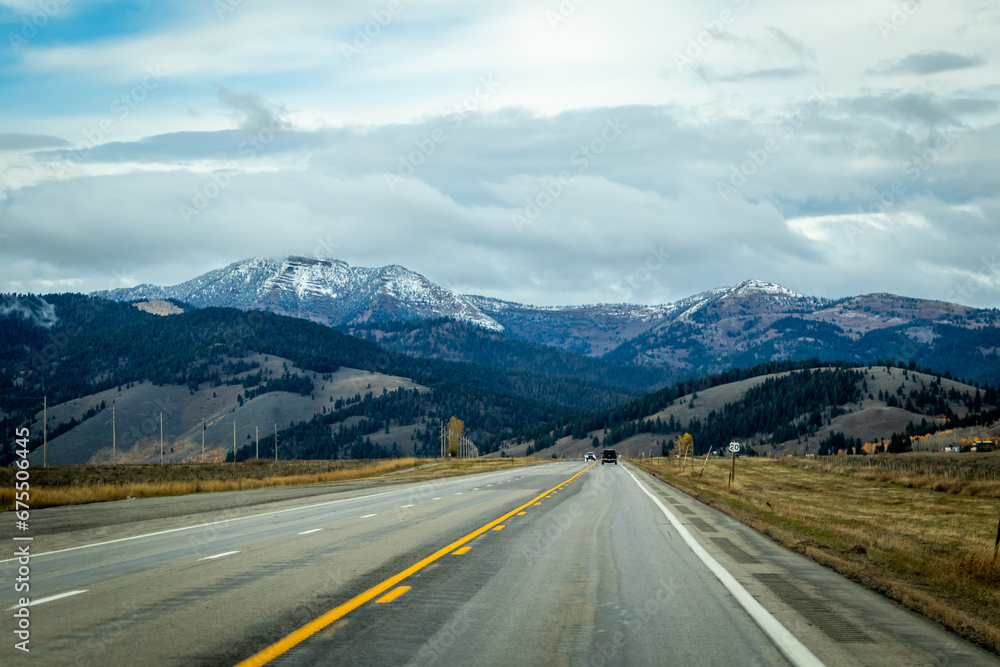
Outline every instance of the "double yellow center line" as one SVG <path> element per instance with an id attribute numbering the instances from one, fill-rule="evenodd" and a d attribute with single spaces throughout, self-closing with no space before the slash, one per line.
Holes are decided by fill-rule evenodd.
<path id="1" fill-rule="evenodd" d="M 362 593 L 323 614 L 282 639 L 236 665 L 236 667 L 259 667 L 282 655 L 352 611 L 384 593 L 423 568 L 493 528 L 571 482 L 595 465 L 593 463 L 570 478 L 502 516 L 466 535 Z"/>

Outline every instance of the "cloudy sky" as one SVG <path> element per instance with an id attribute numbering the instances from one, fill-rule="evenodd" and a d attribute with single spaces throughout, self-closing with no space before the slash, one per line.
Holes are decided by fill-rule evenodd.
<path id="1" fill-rule="evenodd" d="M 774 281 L 803 293 L 831 297 L 883 292 L 1000 307 L 1000 4 L 983 0 L 932 2 L 885 0 L 636 0 L 380 1 L 331 4 L 317 0 L 184 0 L 173 2 L 94 0 L 0 0 L 0 292 L 89 291 L 143 283 L 174 284 L 252 255 L 334 257 L 359 266 L 401 264 L 451 289 L 538 304 L 613 302 L 660 303 L 750 278 Z"/>

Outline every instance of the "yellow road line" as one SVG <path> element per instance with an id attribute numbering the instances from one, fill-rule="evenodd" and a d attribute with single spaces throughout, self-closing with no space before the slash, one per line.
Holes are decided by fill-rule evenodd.
<path id="1" fill-rule="evenodd" d="M 472 547 L 468 546 L 464 546 L 451 553 L 454 555 L 462 555 L 466 553 L 472 549 Z"/>
<path id="2" fill-rule="evenodd" d="M 527 512 L 523 511 L 517 514 L 518 516 L 522 516 L 527 514 Z"/>
<path id="3" fill-rule="evenodd" d="M 494 527 L 493 530 L 496 531 L 502 530 L 505 526 L 506 525 L 498 525 Z"/>
<path id="4" fill-rule="evenodd" d="M 355 597 L 323 614 L 282 639 L 236 665 L 236 667 L 260 667 L 290 650 L 310 637 L 359 607 L 389 590 L 411 575 L 503 522 L 533 504 L 549 493 L 567 484 L 580 476 L 595 464 L 592 464 L 572 477 L 515 509 L 468 534 Z"/>
<path id="5" fill-rule="evenodd" d="M 411 589 L 411 586 L 400 586 L 375 601 L 378 604 L 382 604 L 391 602 Z"/>

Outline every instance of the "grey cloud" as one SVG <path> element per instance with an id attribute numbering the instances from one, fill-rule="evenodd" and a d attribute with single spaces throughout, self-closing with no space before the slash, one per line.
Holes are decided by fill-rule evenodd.
<path id="1" fill-rule="evenodd" d="M 947 102 L 931 93 L 913 92 L 907 93 L 885 92 L 886 93 L 864 95 L 841 101 L 840 106 L 844 112 L 861 116 L 871 116 L 899 121 L 916 121 L 932 126 L 961 124 L 948 107 Z"/>
<path id="2" fill-rule="evenodd" d="M 706 74 L 707 78 L 725 82 L 736 82 L 759 79 L 789 79 L 803 76 L 809 74 L 812 70 L 803 66 L 795 66 L 793 67 L 781 67 L 777 68 L 753 70 L 730 75 L 714 76 L 710 74 Z"/>
<path id="3" fill-rule="evenodd" d="M 731 58 L 724 64 L 706 64 L 699 62 L 694 69 L 694 73 L 706 83 L 717 82 L 737 82 L 767 79 L 791 79 L 815 72 L 816 52 L 800 40 L 780 29 L 773 27 L 766 27 L 763 36 L 739 35 L 728 31 L 717 33 L 716 38 L 744 52 L 744 58 Z M 755 66 L 732 66 L 733 62 L 753 62 Z"/>
<path id="4" fill-rule="evenodd" d="M 49 182 L 12 192 L 0 207 L 7 234 L 0 255 L 33 261 L 39 277 L 81 280 L 81 289 L 107 289 L 123 269 L 138 282 L 175 283 L 232 261 L 259 254 L 320 254 L 362 265 L 401 264 L 461 291 L 544 304 L 614 301 L 626 298 L 613 288 L 643 267 L 652 248 L 672 257 L 628 298 L 647 303 L 673 300 L 718 284 L 734 284 L 751 277 L 774 280 L 804 292 L 832 296 L 882 290 L 907 291 L 945 299 L 940 277 L 998 247 L 996 238 L 949 208 L 972 202 L 990 216 L 998 208 L 990 164 L 1000 144 L 1000 130 L 964 130 L 946 156 L 913 181 L 892 211 L 922 216 L 927 226 L 868 232 L 862 247 L 854 247 L 840 229 L 826 242 L 792 232 L 787 221 L 804 217 L 850 215 L 865 207 L 894 180 L 905 177 L 904 165 L 928 147 L 926 129 L 900 130 L 899 119 L 924 118 L 912 108 L 931 108 L 946 116 L 952 102 L 929 94 L 916 103 L 898 95 L 829 101 L 789 134 L 777 122 L 804 107 L 807 87 L 802 99 L 755 121 L 728 118 L 703 123 L 679 108 L 643 106 L 579 110 L 543 118 L 513 108 L 499 113 L 471 113 L 450 122 L 447 117 L 357 131 L 289 132 L 285 153 L 302 156 L 296 167 L 238 174 L 189 225 L 182 222 L 177 210 L 210 182 L 210 176 L 181 170 Z M 192 161 L 224 155 L 245 131 L 166 136 L 104 147 L 126 157 L 183 155 Z M 721 200 L 715 186 L 770 139 L 780 146 L 728 203 Z M 518 232 L 511 217 L 540 195 L 562 171 L 572 178 L 535 221 Z M 624 125 L 619 139 L 603 145 L 598 139 L 609 121 Z M 411 175 L 390 188 L 385 177 L 420 158 Z M 985 289 L 976 296 L 984 304 L 997 295 Z M 580 160 L 587 147 L 601 148 L 590 160 Z M 906 247 L 906 252 L 876 253 L 876 249 Z M 949 248 L 934 259 L 944 237 Z"/>
<path id="5" fill-rule="evenodd" d="M 41 161 L 110 163 L 123 162 L 152 163 L 178 162 L 182 164 L 206 159 L 233 160 L 245 159 L 252 151 L 256 155 L 276 155 L 322 148 L 330 142 L 330 136 L 324 132 L 299 132 L 288 129 L 266 135 L 271 141 L 263 142 L 259 139 L 261 127 L 256 130 L 225 130 L 205 132 L 180 132 L 158 135 L 131 142 L 110 142 L 91 147 L 83 146 L 67 150 L 43 151 L 34 154 Z"/>
<path id="6" fill-rule="evenodd" d="M 268 127 L 272 129 L 287 129 L 290 125 L 287 119 L 287 111 L 283 106 L 275 105 L 265 101 L 257 93 L 239 93 L 232 91 L 222 84 L 216 84 L 216 96 L 223 105 L 236 113 L 241 119 L 241 129 L 255 131 Z"/>
<path id="7" fill-rule="evenodd" d="M 772 37 L 774 41 L 790 54 L 804 61 L 816 62 L 816 57 L 814 49 L 810 48 L 802 41 L 775 27 L 770 27 L 766 30 Z"/>
<path id="8" fill-rule="evenodd" d="M 942 51 L 923 51 L 898 59 L 881 61 L 867 72 L 871 74 L 880 75 L 911 74 L 916 75 L 927 75 L 976 67 L 985 64 L 985 60 L 979 56 L 966 56 L 959 54 Z"/>
<path id="9" fill-rule="evenodd" d="M 57 137 L 45 135 L 10 133 L 0 133 L 0 152 L 7 151 L 28 150 L 44 148 L 67 146 L 69 142 Z"/>

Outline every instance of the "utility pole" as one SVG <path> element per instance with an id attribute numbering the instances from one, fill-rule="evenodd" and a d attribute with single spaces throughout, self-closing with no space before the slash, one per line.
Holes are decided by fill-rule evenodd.
<path id="1" fill-rule="evenodd" d="M 276 422 L 274 425 L 274 434 L 275 460 L 276 464 L 278 460 L 278 441 L 276 427 Z"/>
<path id="2" fill-rule="evenodd" d="M 43 467 L 47 467 L 47 395 L 43 399 Z"/>
<path id="3" fill-rule="evenodd" d="M 202 462 L 206 461 L 205 460 L 205 433 L 206 427 L 205 420 L 203 417 L 202 445 Z"/>
<path id="4" fill-rule="evenodd" d="M 163 414 L 161 410 L 160 415 L 160 465 L 163 465 Z"/>
<path id="5" fill-rule="evenodd" d="M 234 419 L 233 426 L 233 452 L 234 460 L 233 462 L 235 467 L 236 461 L 236 422 Z"/>
<path id="6" fill-rule="evenodd" d="M 113 416 L 112 420 L 113 432 L 113 465 L 117 464 L 116 463 L 116 420 L 115 407 L 113 404 Z"/>
<path id="7" fill-rule="evenodd" d="M 259 460 L 259 426 L 255 426 L 256 446 L 256 451 L 255 458 Z"/>

